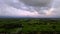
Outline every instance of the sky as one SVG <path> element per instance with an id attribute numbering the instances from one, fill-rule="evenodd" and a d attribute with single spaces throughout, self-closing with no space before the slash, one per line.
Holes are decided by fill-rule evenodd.
<path id="1" fill-rule="evenodd" d="M 52 17 L 60 17 L 60 0 L 0 0 L 0 17 L 3 16 L 18 17 L 35 17 L 33 18 L 37 17 L 35 18 L 47 17 L 45 18 Z"/>

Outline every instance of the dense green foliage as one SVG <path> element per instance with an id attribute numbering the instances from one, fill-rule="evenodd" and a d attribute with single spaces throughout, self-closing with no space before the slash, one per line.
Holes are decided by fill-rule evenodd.
<path id="1" fill-rule="evenodd" d="M 55 19 L 57 20 L 53 19 L 41 19 L 35 18 L 36 19 L 32 18 L 30 19 L 26 18 L 27 19 L 16 18 L 18 19 L 10 18 L 9 19 L 7 18 L 2 19 L 4 18 L 0 18 L 0 32 L 15 33 L 17 33 L 22 31 L 22 32 L 26 33 L 26 32 L 39 31 L 60 31 L 60 19 Z"/>

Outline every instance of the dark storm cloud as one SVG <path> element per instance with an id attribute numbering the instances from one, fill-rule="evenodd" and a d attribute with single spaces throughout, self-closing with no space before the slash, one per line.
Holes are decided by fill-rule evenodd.
<path id="1" fill-rule="evenodd" d="M 46 14 L 42 11 L 39 10 L 47 10 L 51 8 L 51 4 L 53 0 L 18 0 L 27 6 L 28 7 L 28 11 L 29 9 L 32 13 L 32 11 L 36 11 L 39 13 L 44 14 L 42 13 Z M 33 9 L 34 10 L 32 10 L 32 9 Z"/>
<path id="2" fill-rule="evenodd" d="M 19 0 L 21 1 L 27 5 L 32 6 L 43 6 L 43 7 L 48 5 L 51 1 L 52 0 Z"/>

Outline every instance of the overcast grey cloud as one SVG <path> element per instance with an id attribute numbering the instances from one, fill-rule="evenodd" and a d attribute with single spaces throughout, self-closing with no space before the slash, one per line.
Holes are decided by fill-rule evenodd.
<path id="1" fill-rule="evenodd" d="M 59 13 L 60 15 L 60 0 L 0 0 L 0 16 L 17 16 L 22 17 L 20 16 L 29 17 L 60 17 Z"/>

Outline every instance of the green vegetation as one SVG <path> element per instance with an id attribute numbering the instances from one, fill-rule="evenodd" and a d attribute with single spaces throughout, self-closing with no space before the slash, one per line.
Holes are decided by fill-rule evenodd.
<path id="1" fill-rule="evenodd" d="M 19 32 L 22 33 L 20 32 L 24 32 L 26 34 L 28 32 L 38 31 L 36 32 L 45 31 L 60 31 L 60 19 L 55 20 L 51 19 L 47 18 L 49 19 L 42 18 L 44 19 L 40 18 L 42 19 L 34 18 L 29 19 L 27 18 L 22 19 L 24 18 L 14 18 L 16 19 L 12 18 L 0 18 L 0 32 L 5 32 L 6 34 L 6 32 L 10 34 L 20 33 Z"/>

